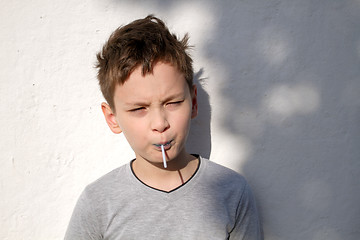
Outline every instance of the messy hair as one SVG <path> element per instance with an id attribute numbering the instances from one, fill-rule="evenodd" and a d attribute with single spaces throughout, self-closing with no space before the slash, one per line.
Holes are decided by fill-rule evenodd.
<path id="1" fill-rule="evenodd" d="M 128 78 L 134 69 L 141 66 L 143 75 L 153 72 L 153 68 L 157 62 L 162 62 L 169 63 L 177 68 L 184 76 L 190 90 L 193 88 L 193 73 L 192 60 L 187 51 L 190 48 L 188 44 L 188 35 L 186 34 L 180 41 L 175 34 L 171 34 L 163 21 L 151 15 L 143 19 L 139 19 L 132 22 L 115 30 L 104 45 L 101 52 L 97 54 L 98 79 L 101 90 L 104 97 L 113 111 L 115 111 L 114 100 L 114 96 L 115 86 L 118 84 L 122 85 Z"/>

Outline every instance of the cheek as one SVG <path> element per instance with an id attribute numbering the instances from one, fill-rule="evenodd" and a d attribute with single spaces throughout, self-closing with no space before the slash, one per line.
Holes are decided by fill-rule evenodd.
<path id="1" fill-rule="evenodd" d="M 143 127 L 144 125 L 135 121 L 127 129 L 129 134 L 128 134 L 131 139 L 136 139 L 138 141 L 144 138 L 144 134 L 145 130 Z"/>
<path id="2" fill-rule="evenodd" d="M 188 132 L 188 131 L 190 127 L 191 118 L 186 114 L 182 114 L 184 115 L 179 116 L 174 120 L 176 125 L 176 128 L 181 131 L 182 130 L 184 132 Z"/>
<path id="3" fill-rule="evenodd" d="M 141 139 L 141 135 L 140 134 L 142 130 L 141 127 L 142 125 L 135 121 L 130 121 L 127 119 L 119 119 L 118 123 L 125 137 L 129 143 L 129 144 L 133 146 L 134 143 L 136 143 L 135 139 L 137 140 Z"/>

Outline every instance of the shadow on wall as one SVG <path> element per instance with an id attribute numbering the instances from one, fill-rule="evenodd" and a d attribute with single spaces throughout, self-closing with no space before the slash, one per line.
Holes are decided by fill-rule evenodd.
<path id="1" fill-rule="evenodd" d="M 226 106 L 218 116 L 214 105 L 211 113 L 208 95 L 201 84 L 198 84 L 199 106 L 199 115 L 192 123 L 192 130 L 189 140 L 188 148 L 190 152 L 200 149 L 199 153 L 206 157 L 210 156 L 211 151 L 217 152 L 217 146 L 211 146 L 210 120 L 220 122 L 221 130 L 216 130 L 226 134 L 241 148 L 244 138 L 248 144 L 249 153 L 244 160 L 238 163 L 237 170 L 247 178 L 254 191 L 263 221 L 266 240 L 309 239 L 347 239 L 352 240 L 359 239 L 360 209 L 357 205 L 360 200 L 360 186 L 357 179 L 360 174 L 360 129 L 359 125 L 360 89 L 359 78 L 360 46 L 360 4 L 356 1 L 310 1 L 279 0 L 241 1 L 232 0 L 225 3 L 218 1 L 189 1 L 187 9 L 194 11 L 193 7 L 203 6 L 202 12 L 211 9 L 217 20 L 211 36 L 204 36 L 204 59 L 215 62 L 217 69 L 204 67 L 209 85 L 216 82 L 219 98 L 212 104 Z M 177 9 L 178 1 L 159 1 L 151 1 L 161 12 Z M 227 76 L 221 78 L 222 83 L 216 81 L 219 67 Z M 147 2 L 138 1 L 130 4 L 139 4 Z M 196 75 L 199 80 L 203 71 Z M 240 148 L 233 148 L 234 153 Z"/>
<path id="2" fill-rule="evenodd" d="M 199 72 L 195 73 L 194 79 L 194 83 L 195 83 L 197 87 L 198 101 L 198 116 L 192 120 L 191 127 L 186 147 L 188 152 L 198 154 L 208 159 L 209 159 L 211 151 L 211 132 L 210 128 L 211 118 L 211 108 L 209 100 L 209 96 L 205 90 L 203 85 L 207 84 L 206 83 L 206 79 L 202 78 L 203 73 L 203 69 L 200 69 Z"/>
<path id="3" fill-rule="evenodd" d="M 208 42 L 206 58 L 213 58 L 223 65 L 228 75 L 222 83 L 220 94 L 227 105 L 223 112 L 222 123 L 223 130 L 235 139 L 246 138 L 250 146 L 251 152 L 245 161 L 238 164 L 238 170 L 243 173 L 252 185 L 257 198 L 264 225 L 265 239 L 360 239 L 360 211 L 357 206 L 360 199 L 360 188 L 356 178 L 360 173 L 359 157 L 360 153 L 358 146 L 360 141 L 359 114 L 360 75 L 358 47 L 360 31 L 356 23 L 360 23 L 359 4 L 349 1 L 274 1 L 232 1 L 232 4 L 216 4 L 218 23 L 214 38 Z"/>

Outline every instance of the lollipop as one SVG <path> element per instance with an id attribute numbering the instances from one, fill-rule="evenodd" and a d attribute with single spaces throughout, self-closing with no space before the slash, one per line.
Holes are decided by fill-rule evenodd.
<path id="1" fill-rule="evenodd" d="M 167 168 L 166 156 L 165 155 L 164 145 L 161 145 L 162 154 L 163 160 L 163 162 L 164 168 Z"/>

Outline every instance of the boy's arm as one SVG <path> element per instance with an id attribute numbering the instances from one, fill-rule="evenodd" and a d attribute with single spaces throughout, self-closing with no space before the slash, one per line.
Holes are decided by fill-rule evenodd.
<path id="1" fill-rule="evenodd" d="M 260 221 L 254 198 L 250 188 L 247 182 L 240 199 L 236 214 L 236 221 L 235 225 L 233 229 L 230 233 L 230 238 L 228 239 L 235 240 L 263 240 Z"/>
<path id="2" fill-rule="evenodd" d="M 90 200 L 87 196 L 85 189 L 79 198 L 76 205 L 74 210 L 64 238 L 66 240 L 97 240 L 102 239 L 100 228 L 100 222 L 99 222 Z"/>

